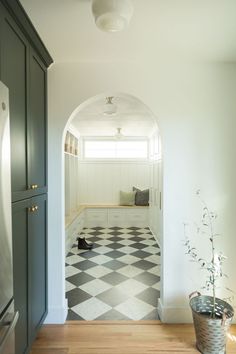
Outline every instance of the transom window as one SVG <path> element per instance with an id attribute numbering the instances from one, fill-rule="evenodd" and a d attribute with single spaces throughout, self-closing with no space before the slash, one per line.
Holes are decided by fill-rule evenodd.
<path id="1" fill-rule="evenodd" d="M 84 158 L 107 159 L 147 159 L 148 155 L 148 142 L 145 140 L 103 140 L 84 140 Z"/>

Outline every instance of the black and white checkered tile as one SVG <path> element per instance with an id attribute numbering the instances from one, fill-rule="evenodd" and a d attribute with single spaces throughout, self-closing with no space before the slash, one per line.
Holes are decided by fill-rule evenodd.
<path id="1" fill-rule="evenodd" d="M 157 302 L 160 295 L 160 250 L 149 228 L 138 228 L 136 227 L 124 228 L 115 227 L 109 228 L 97 227 L 83 230 L 81 237 L 85 237 L 87 241 L 94 244 L 93 250 L 78 250 L 76 243 L 66 257 L 66 296 L 68 300 L 69 310 L 67 320 L 125 320 L 158 319 L 157 310 Z"/>

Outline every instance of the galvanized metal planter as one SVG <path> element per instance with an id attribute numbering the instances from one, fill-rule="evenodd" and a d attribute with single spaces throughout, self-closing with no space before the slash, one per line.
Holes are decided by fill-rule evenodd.
<path id="1" fill-rule="evenodd" d="M 193 293 L 190 297 L 190 305 L 192 312 L 195 331 L 196 337 L 196 342 L 197 348 L 201 353 L 206 354 L 226 354 L 226 349 L 227 333 L 232 321 L 234 315 L 234 311 L 232 307 L 226 302 L 220 299 L 216 298 L 216 318 L 211 318 L 208 314 L 212 312 L 213 306 L 213 297 L 209 296 L 204 296 L 199 293 Z"/>

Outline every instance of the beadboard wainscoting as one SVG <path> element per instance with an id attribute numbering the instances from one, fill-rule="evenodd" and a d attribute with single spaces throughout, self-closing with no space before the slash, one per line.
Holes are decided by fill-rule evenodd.
<path id="1" fill-rule="evenodd" d="M 144 189 L 149 187 L 149 175 L 150 171 L 148 162 L 135 162 L 131 161 L 127 162 L 101 162 L 103 161 L 95 162 L 79 162 L 78 175 L 78 191 L 79 199 L 81 204 L 108 204 L 119 205 L 119 190 L 127 191 L 131 191 L 133 186 Z"/>
<path id="2" fill-rule="evenodd" d="M 68 153 L 64 153 L 65 163 L 65 214 L 66 216 L 70 216 L 70 214 L 77 210 L 80 204 L 80 200 L 78 190 L 78 157 Z"/>

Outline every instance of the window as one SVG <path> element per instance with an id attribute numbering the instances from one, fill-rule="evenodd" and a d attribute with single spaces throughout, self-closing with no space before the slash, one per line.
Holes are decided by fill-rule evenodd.
<path id="1" fill-rule="evenodd" d="M 146 159 L 148 156 L 148 142 L 145 140 L 124 140 L 120 141 L 110 140 L 84 140 L 84 158 L 113 159 Z"/>

